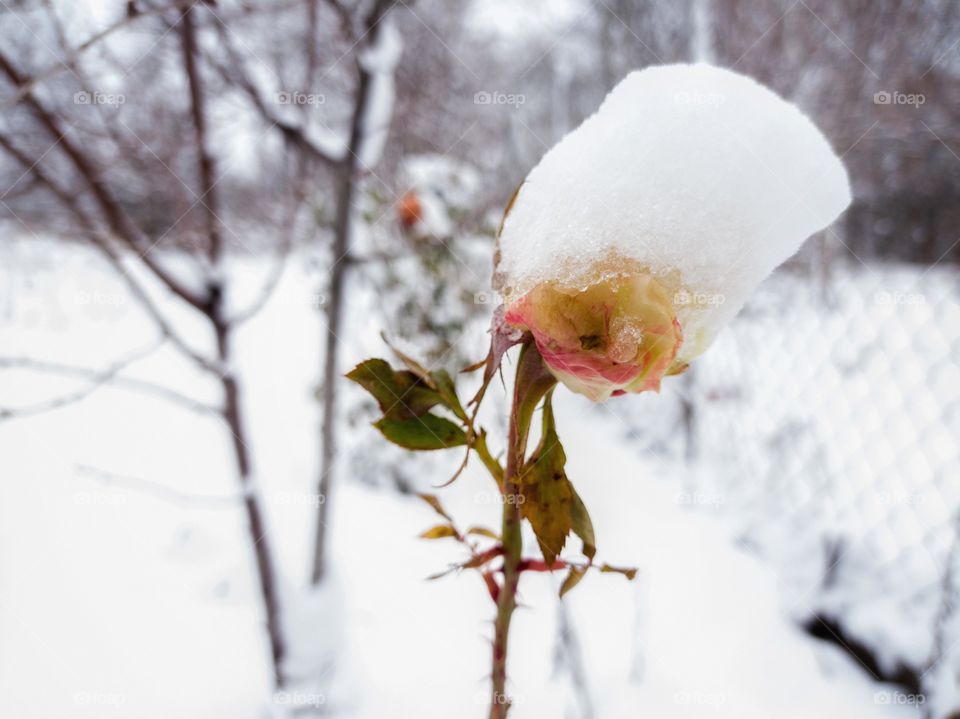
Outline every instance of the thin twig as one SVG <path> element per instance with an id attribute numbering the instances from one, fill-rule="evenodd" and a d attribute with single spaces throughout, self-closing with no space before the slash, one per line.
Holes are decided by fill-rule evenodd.
<path id="1" fill-rule="evenodd" d="M 119 372 L 156 351 L 162 343 L 157 343 L 136 351 L 101 370 L 89 370 L 88 375 L 90 382 L 85 388 L 41 402 L 16 408 L 0 407 L 0 421 L 35 415 L 55 410 L 82 401 L 116 377 Z M 45 364 L 41 361 L 24 358 L 0 359 L 0 367 L 35 369 Z"/>
<path id="2" fill-rule="evenodd" d="M 207 495 L 184 492 L 168 487 L 161 483 L 132 476 L 113 473 L 87 465 L 78 464 L 75 468 L 78 474 L 92 479 L 106 486 L 141 492 L 181 507 L 213 509 L 236 509 L 244 499 L 243 494 L 227 495 Z"/>
<path id="3" fill-rule="evenodd" d="M 204 414 L 222 415 L 221 407 L 208 404 L 168 387 L 148 381 L 116 374 L 105 378 L 103 370 L 45 361 L 22 357 L 0 357 L 0 369 L 19 369 L 62 376 L 85 379 L 94 386 L 87 388 L 92 391 L 107 383 L 116 388 L 139 392 L 171 402 L 191 411 Z M 116 372 L 122 371 L 123 367 L 119 367 Z"/>

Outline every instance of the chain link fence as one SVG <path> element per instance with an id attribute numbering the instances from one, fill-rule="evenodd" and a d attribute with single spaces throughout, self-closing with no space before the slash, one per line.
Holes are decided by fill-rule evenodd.
<path id="1" fill-rule="evenodd" d="M 805 266 L 788 267 L 770 279 L 684 380 L 665 387 L 663 395 L 609 408 L 621 418 L 642 451 L 661 454 L 665 461 L 687 460 L 676 501 L 723 517 L 740 543 L 772 564 L 780 581 L 784 610 L 815 635 L 844 646 L 876 680 L 896 683 L 897 691 L 878 694 L 878 701 L 917 703 L 928 717 L 949 717 L 960 710 L 960 615 L 955 607 L 958 597 L 960 483 L 960 274 L 954 266 L 864 263 L 852 258 L 815 273 Z"/>

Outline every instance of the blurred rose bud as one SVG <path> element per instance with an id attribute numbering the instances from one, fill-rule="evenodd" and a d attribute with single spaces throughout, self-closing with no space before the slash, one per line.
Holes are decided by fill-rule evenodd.
<path id="1" fill-rule="evenodd" d="M 410 190 L 403 195 L 397 204 L 397 215 L 401 225 L 404 230 L 408 230 L 422 220 L 423 216 L 423 211 L 421 203 L 417 195 L 414 191 Z"/>

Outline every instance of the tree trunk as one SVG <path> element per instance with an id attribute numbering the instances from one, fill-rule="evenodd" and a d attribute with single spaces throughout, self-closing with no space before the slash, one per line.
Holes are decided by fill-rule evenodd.
<path id="1" fill-rule="evenodd" d="M 349 173 L 342 172 L 338 182 L 335 233 L 333 247 L 333 262 L 325 301 L 326 313 L 325 350 L 322 371 L 322 413 L 320 474 L 317 485 L 318 504 L 313 561 L 311 572 L 311 583 L 317 586 L 324 577 L 327 532 L 326 525 L 329 515 L 329 496 L 334 465 L 336 461 L 336 429 L 339 338 L 341 331 L 348 246 L 351 227 L 354 180 L 351 166 Z"/>
<path id="2" fill-rule="evenodd" d="M 322 372 L 322 420 L 319 476 L 317 484 L 318 508 L 315 530 L 314 554 L 311 569 L 311 583 L 316 587 L 324 577 L 327 533 L 326 526 L 330 510 L 329 493 L 334 479 L 333 472 L 337 459 L 336 439 L 338 372 L 338 354 L 341 332 L 346 274 L 351 260 L 349 256 L 353 214 L 353 204 L 361 153 L 366 131 L 365 120 L 370 102 L 372 80 L 369 70 L 358 61 L 358 83 L 356 87 L 347 151 L 341 163 L 337 167 L 336 184 L 336 210 L 332 262 L 325 300 L 327 320 L 325 335 L 325 351 Z M 376 44 L 381 28 L 381 21 L 390 7 L 389 0 L 376 0 L 365 20 L 367 46 Z"/>
<path id="3" fill-rule="evenodd" d="M 224 416 L 231 434 L 232 444 L 239 481 L 244 498 L 244 507 L 254 554 L 258 581 L 265 617 L 265 622 L 270 645 L 274 687 L 279 688 L 284 686 L 285 679 L 283 665 L 286 649 L 281 620 L 281 611 L 276 571 L 263 509 L 253 481 L 250 454 L 247 442 L 240 401 L 239 386 L 229 366 L 231 355 L 230 345 L 231 333 L 230 327 L 215 320 L 214 324 L 216 333 L 219 359 L 226 366 L 220 377 L 224 395 Z"/>

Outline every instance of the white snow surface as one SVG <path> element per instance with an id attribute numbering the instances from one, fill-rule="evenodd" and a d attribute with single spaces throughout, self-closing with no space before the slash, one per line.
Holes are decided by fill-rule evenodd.
<path id="1" fill-rule="evenodd" d="M 720 328 L 738 312 L 750 292 L 779 264 L 796 252 L 806 238 L 830 224 L 851 200 L 847 173 L 818 128 L 795 106 L 746 76 L 706 64 L 658 66 L 631 73 L 610 93 L 597 112 L 545 154 L 525 180 L 503 226 L 498 281 L 508 301 L 546 280 L 575 284 L 588 274 L 593 263 L 611 253 L 638 261 L 660 276 L 678 272 L 681 287 L 674 301 L 685 336 L 679 359 L 690 360 L 704 351 Z"/>
<path id="2" fill-rule="evenodd" d="M 245 389 L 254 459 L 285 586 L 286 621 L 294 652 L 289 669 L 305 680 L 281 695 L 270 695 L 262 623 L 241 511 L 227 502 L 170 502 L 160 493 L 97 482 L 77 467 L 90 466 L 154 482 L 189 495 L 235 496 L 227 439 L 217 422 L 110 386 L 59 412 L 0 424 L 0 448 L 8 471 L 0 495 L 0 715 L 20 718 L 259 719 L 310 705 L 344 718 L 484 716 L 493 606 L 477 577 L 468 573 L 429 583 L 423 578 L 462 557 L 455 545 L 414 538 L 437 519 L 422 502 L 357 484 L 345 471 L 334 495 L 331 531 L 335 583 L 316 596 L 300 595 L 315 504 L 312 492 L 317 407 L 312 398 L 320 325 L 309 299 L 317 283 L 296 260 L 263 315 L 247 324 L 237 341 L 237 368 Z M 568 599 L 597 718 L 776 717 L 844 716 L 852 719 L 915 718 L 914 708 L 891 704 L 889 689 L 868 682 L 858 668 L 805 636 L 781 616 L 775 575 L 732 547 L 717 524 L 677 505 L 679 473 L 640 461 L 611 419 L 584 412 L 583 399 L 561 392 L 556 409 L 571 473 L 594 519 L 602 560 L 640 567 L 640 580 L 632 585 L 618 576 L 589 576 Z M 17 261 L 16 288 L 0 304 L 0 344 L 6 352 L 91 365 L 144 344 L 153 335 L 148 322 L 97 256 L 79 247 L 52 246 L 33 239 L 4 259 Z M 516 719 L 564 715 L 574 704 L 567 675 L 553 669 L 559 576 L 526 576 L 512 635 L 511 684 Z M 460 524 L 497 525 L 496 489 L 475 463 L 454 485 L 438 492 Z M 0 371 L 3 405 L 20 405 L 69 391 L 76 383 L 30 372 Z M 167 349 L 131 367 L 131 374 L 206 396 L 210 387 Z M 348 325 L 362 329 L 345 348 L 344 366 L 383 348 L 373 327 L 363 321 L 377 296 L 355 287 Z M 255 287 L 262 274 L 260 259 L 234 263 L 232 278 Z M 368 451 L 383 441 L 362 422 L 349 435 Z M 451 453 L 446 470 L 423 478 L 423 489 L 443 481 L 460 457 Z M 60 291 L 66 282 L 83 289 L 100 302 Z"/>

